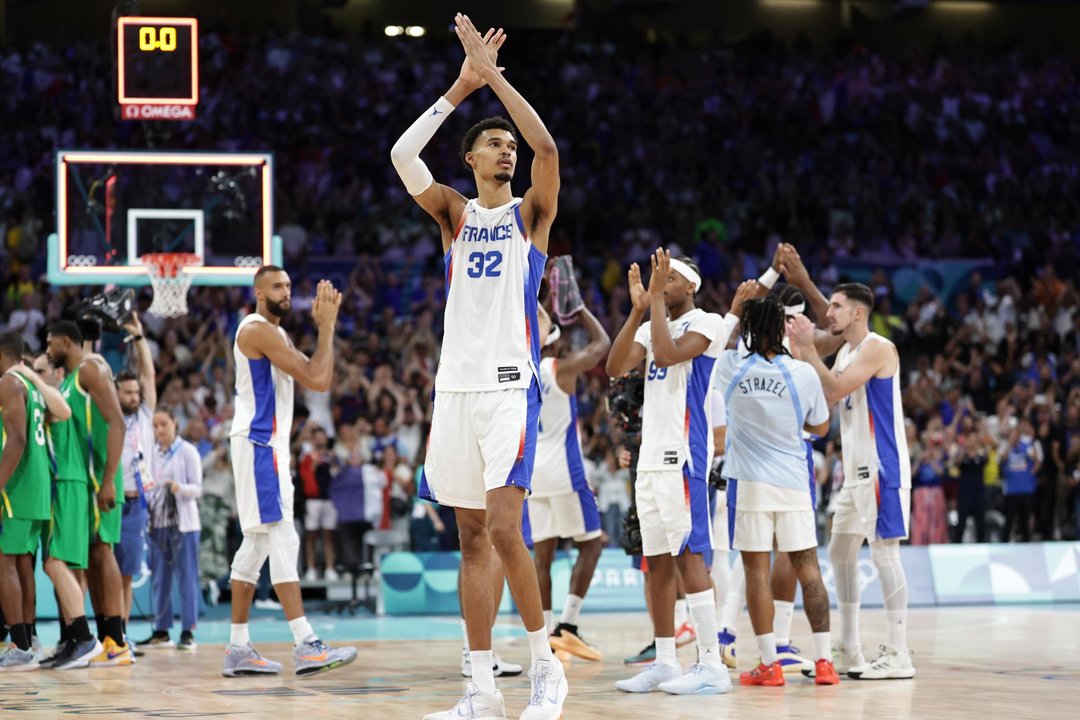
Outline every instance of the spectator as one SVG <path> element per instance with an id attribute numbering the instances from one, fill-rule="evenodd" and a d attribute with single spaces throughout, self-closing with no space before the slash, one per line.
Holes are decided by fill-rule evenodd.
<path id="1" fill-rule="evenodd" d="M 159 404 L 154 410 L 153 427 L 156 444 L 153 455 L 152 474 L 155 483 L 150 501 L 151 533 L 151 576 L 155 613 L 153 634 L 143 643 L 151 647 L 172 647 L 169 631 L 173 622 L 171 597 L 173 575 L 177 573 L 179 594 L 181 602 L 182 633 L 177 648 L 192 651 L 196 646 L 193 632 L 196 626 L 199 606 L 199 559 L 200 525 L 198 501 L 202 493 L 203 472 L 201 460 L 195 447 L 179 437 L 176 419 L 170 407 Z"/>
<path id="2" fill-rule="evenodd" d="M 337 512 L 334 503 L 330 501 L 329 494 L 334 458 L 328 448 L 328 435 L 322 427 L 314 425 L 310 433 L 310 447 L 305 448 L 300 458 L 298 471 L 301 482 L 305 508 L 304 519 L 304 528 L 306 571 L 304 578 L 306 582 L 316 582 L 319 578 L 316 562 L 317 545 L 321 534 L 324 562 L 324 580 L 337 581 L 339 577 L 335 567 L 335 532 L 337 525 Z"/>
<path id="3" fill-rule="evenodd" d="M 1004 480 L 1005 524 L 1002 539 L 1007 542 L 1011 540 L 1013 528 L 1022 542 L 1030 542 L 1033 502 L 1033 498 L 1037 483 L 1037 475 L 1042 462 L 1043 451 L 1040 443 L 1035 437 L 1031 421 L 1022 417 L 1014 428 L 1010 431 L 1007 443 L 1002 447 L 1000 454 L 1004 459 Z"/>

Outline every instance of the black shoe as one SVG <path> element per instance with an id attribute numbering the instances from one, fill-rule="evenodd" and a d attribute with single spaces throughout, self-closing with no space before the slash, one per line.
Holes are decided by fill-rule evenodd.
<path id="1" fill-rule="evenodd" d="M 47 669 L 53 669 L 56 665 L 65 663 L 71 659 L 75 650 L 76 644 L 72 639 L 67 639 L 64 643 L 56 648 L 56 652 L 52 655 L 39 663 L 40 668 Z"/>
<path id="2" fill-rule="evenodd" d="M 159 631 L 155 630 L 150 637 L 136 644 L 148 649 L 155 648 L 170 648 L 175 646 L 171 640 L 167 631 Z"/>
<path id="3" fill-rule="evenodd" d="M 181 650 L 193 650 L 197 648 L 197 645 L 194 639 L 192 631 L 183 630 L 177 648 Z"/>

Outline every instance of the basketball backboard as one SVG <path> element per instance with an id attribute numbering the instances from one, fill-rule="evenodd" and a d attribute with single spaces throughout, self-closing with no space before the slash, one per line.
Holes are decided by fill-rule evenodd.
<path id="1" fill-rule="evenodd" d="M 202 263 L 183 269 L 197 285 L 246 285 L 261 264 L 282 264 L 281 240 L 273 235 L 273 159 L 271 154 L 194 152 L 61 150 L 57 153 L 56 174 L 57 202 L 57 233 L 49 238 L 48 272 L 50 283 L 64 285 L 116 284 L 123 285 L 148 285 L 149 277 L 139 258 L 148 253 L 171 252 L 197 253 Z"/>

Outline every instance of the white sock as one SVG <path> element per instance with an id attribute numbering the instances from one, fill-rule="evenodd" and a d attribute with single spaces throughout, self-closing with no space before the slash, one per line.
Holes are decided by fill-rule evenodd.
<path id="1" fill-rule="evenodd" d="M 577 626 L 584 599 L 573 594 L 568 594 L 561 615 L 560 623 Z"/>
<path id="2" fill-rule="evenodd" d="M 656 654 L 656 663 L 662 665 L 675 666 L 679 665 L 677 657 L 675 638 L 660 638 L 655 638 Z"/>
<path id="3" fill-rule="evenodd" d="M 746 586 L 745 573 L 740 555 L 736 559 L 729 576 L 729 588 L 719 622 L 720 628 L 734 635 L 738 618 L 745 605 L 745 598 Z"/>
<path id="4" fill-rule="evenodd" d="M 231 624 L 230 629 L 230 645 L 245 647 L 250 642 L 249 627 L 247 623 L 241 624 Z"/>
<path id="5" fill-rule="evenodd" d="M 883 540 L 870 543 L 871 558 L 878 572 L 888 623 L 887 644 L 901 654 L 907 650 L 906 635 L 907 602 L 908 596 L 906 578 L 899 554 L 899 540 Z"/>
<path id="6" fill-rule="evenodd" d="M 813 633 L 813 640 L 815 652 L 815 660 L 823 659 L 827 659 L 831 660 L 831 642 L 830 631 L 818 633 Z"/>
<path id="7" fill-rule="evenodd" d="M 689 612 L 685 598 L 676 598 L 674 617 L 675 619 L 675 626 L 676 632 L 686 623 L 689 621 Z"/>
<path id="8" fill-rule="evenodd" d="M 859 645 L 859 607 L 861 591 L 860 580 L 857 566 L 858 554 L 863 542 L 862 536 L 847 533 L 833 534 L 828 550 L 829 558 L 833 565 L 837 603 L 839 611 L 839 632 L 841 645 L 846 649 L 856 649 Z"/>
<path id="9" fill-rule="evenodd" d="M 774 632 L 761 635 L 757 635 L 756 639 L 761 656 L 761 663 L 767 666 L 769 666 L 776 662 L 777 657 Z"/>
<path id="10" fill-rule="evenodd" d="M 460 621 L 463 635 L 463 650 L 468 653 L 470 650 L 468 632 L 466 622 L 463 617 Z"/>
<path id="11" fill-rule="evenodd" d="M 553 657 L 550 645 L 549 635 L 544 627 L 534 631 L 527 631 L 527 636 L 531 652 L 531 659 L 533 663 L 538 660 L 549 659 Z"/>
<path id="12" fill-rule="evenodd" d="M 849 604 L 844 603 L 838 605 L 841 629 L 841 645 L 846 649 L 857 649 L 860 643 L 858 627 L 859 621 L 859 603 Z"/>
<path id="13" fill-rule="evenodd" d="M 549 635 L 555 631 L 555 627 L 552 610 L 544 610 L 545 627 Z"/>
<path id="14" fill-rule="evenodd" d="M 789 645 L 791 641 L 791 628 L 794 609 L 794 603 L 780 600 L 774 600 L 774 621 L 773 628 L 777 645 L 782 646 Z"/>
<path id="15" fill-rule="evenodd" d="M 289 626 L 292 633 L 295 645 L 301 645 L 309 638 L 315 635 L 314 631 L 304 615 L 288 622 Z"/>
<path id="16" fill-rule="evenodd" d="M 493 694 L 496 690 L 492 663 L 493 659 L 491 650 L 483 651 L 470 651 L 470 658 L 472 669 L 472 681 L 482 692 Z"/>
<path id="17" fill-rule="evenodd" d="M 715 603 L 714 592 L 710 589 L 701 592 L 688 594 L 687 601 L 695 629 L 699 654 L 699 662 L 705 665 L 718 668 L 722 665 L 717 634 Z"/>
<path id="18" fill-rule="evenodd" d="M 886 610 L 887 622 L 887 644 L 901 654 L 908 650 L 906 640 L 906 627 L 907 609 L 902 610 Z"/>

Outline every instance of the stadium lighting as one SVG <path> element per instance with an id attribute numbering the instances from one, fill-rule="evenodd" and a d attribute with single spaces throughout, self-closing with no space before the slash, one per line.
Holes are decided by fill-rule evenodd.
<path id="1" fill-rule="evenodd" d="M 397 37 L 401 35 L 405 32 L 405 28 L 401 26 L 397 25 L 389 25 L 384 28 L 384 32 L 387 37 Z"/>
<path id="2" fill-rule="evenodd" d="M 424 36 L 426 33 L 426 29 L 422 26 L 409 26 L 405 28 L 405 32 L 409 37 L 418 38 Z"/>

